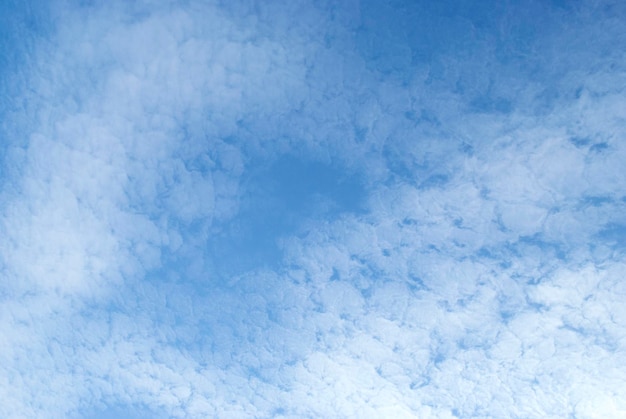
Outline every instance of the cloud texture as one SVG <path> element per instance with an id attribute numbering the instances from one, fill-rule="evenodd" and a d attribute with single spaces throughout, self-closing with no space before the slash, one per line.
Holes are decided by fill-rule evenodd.
<path id="1" fill-rule="evenodd" d="M 620 2 L 592 1 L 441 2 L 363 1 L 188 1 L 86 2 L 59 0 L 3 5 L 1 82 L 0 252 L 0 417 L 436 417 L 626 417 L 626 281 L 626 124 L 625 87 L 626 9 Z"/>

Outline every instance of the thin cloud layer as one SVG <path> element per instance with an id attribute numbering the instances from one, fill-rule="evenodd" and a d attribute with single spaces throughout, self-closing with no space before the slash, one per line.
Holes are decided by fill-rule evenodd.
<path id="1" fill-rule="evenodd" d="M 6 11 L 13 23 L 1 31 L 2 47 L 17 45 L 2 63 L 2 147 L 0 219 L 0 329 L 0 417 L 618 417 L 626 415 L 624 348 L 626 321 L 624 275 L 626 189 L 623 92 L 626 80 L 624 6 L 608 2 L 476 4 L 469 2 L 267 2 L 109 2 L 105 5 L 57 0 L 44 6 L 32 2 Z"/>

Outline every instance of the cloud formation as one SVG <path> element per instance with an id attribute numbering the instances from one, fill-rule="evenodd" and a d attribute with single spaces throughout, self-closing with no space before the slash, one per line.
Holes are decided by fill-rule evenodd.
<path id="1" fill-rule="evenodd" d="M 13 17 L 1 32 L 2 46 L 17 45 L 2 63 L 2 128 L 0 208 L 0 370 L 0 417 L 619 417 L 626 414 L 624 347 L 626 312 L 623 308 L 626 186 L 624 133 L 624 6 L 609 2 L 515 2 L 508 4 L 349 1 L 345 2 L 109 2 L 105 5 L 59 0 L 44 6 L 31 2 L 5 12 Z"/>

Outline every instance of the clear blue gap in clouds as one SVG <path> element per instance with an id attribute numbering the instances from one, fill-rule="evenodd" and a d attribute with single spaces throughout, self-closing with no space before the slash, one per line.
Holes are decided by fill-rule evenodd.
<path id="1" fill-rule="evenodd" d="M 2 140 L 0 227 L 0 417 L 427 417 L 622 417 L 626 411 L 626 376 L 620 343 L 626 335 L 625 285 L 626 192 L 623 95 L 626 5 L 609 1 L 347 1 L 84 2 L 53 0 L 49 9 L 36 2 L 3 2 L 0 35 L 0 112 Z"/>
<path id="2" fill-rule="evenodd" d="M 0 3 L 0 75 L 0 95 L 4 98 L 0 102 L 0 114 L 4 116 L 0 127 L 0 190 L 4 188 L 7 175 L 16 176 L 16 166 L 18 162 L 6 161 L 6 150 L 12 146 L 23 146 L 27 140 L 18 134 L 27 129 L 25 111 L 30 110 L 30 106 L 19 97 L 21 91 L 27 87 L 27 75 L 33 71 L 29 63 L 35 48 L 46 36 L 52 30 L 51 25 L 45 18 L 47 8 L 45 4 L 37 5 L 26 2 L 7 0 Z"/>
<path id="3" fill-rule="evenodd" d="M 224 226 L 217 226 L 215 234 L 210 240 L 209 249 L 217 270 L 221 274 L 226 276 L 240 274 L 254 268 L 265 267 L 275 269 L 280 265 L 282 253 L 280 239 L 292 235 L 306 235 L 311 221 L 333 221 L 344 213 L 355 214 L 363 213 L 366 209 L 367 197 L 361 178 L 362 174 L 349 173 L 346 168 L 338 167 L 295 155 L 285 155 L 268 162 L 256 162 L 252 158 L 242 178 L 242 190 L 239 213 L 232 219 L 228 220 Z M 308 226 L 302 226 L 306 221 Z"/>

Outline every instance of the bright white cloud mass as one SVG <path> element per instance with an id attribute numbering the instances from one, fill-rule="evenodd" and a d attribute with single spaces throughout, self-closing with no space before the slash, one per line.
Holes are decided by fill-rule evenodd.
<path id="1" fill-rule="evenodd" d="M 0 417 L 11 418 L 285 417 L 434 418 L 626 418 L 626 3 L 619 1 L 316 1 L 236 0 L 4 1 L 0 6 Z"/>

